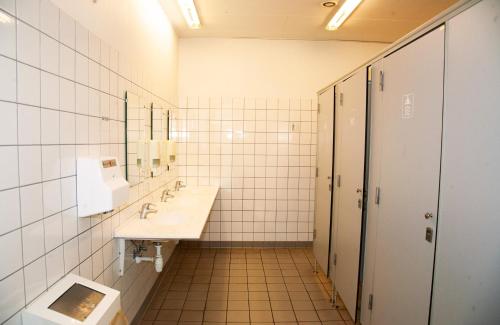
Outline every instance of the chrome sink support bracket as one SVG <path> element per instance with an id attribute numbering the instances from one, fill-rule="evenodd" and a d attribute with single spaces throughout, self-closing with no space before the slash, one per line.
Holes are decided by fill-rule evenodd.
<path id="1" fill-rule="evenodd" d="M 126 249 L 125 240 L 124 238 L 120 238 L 118 239 L 119 259 L 119 275 L 122 276 L 124 275 L 125 261 L 125 257 Z"/>

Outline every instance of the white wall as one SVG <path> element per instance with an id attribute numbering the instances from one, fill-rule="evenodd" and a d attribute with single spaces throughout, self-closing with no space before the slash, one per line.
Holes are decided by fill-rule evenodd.
<path id="1" fill-rule="evenodd" d="M 188 96 L 222 96 L 262 98 L 273 97 L 315 98 L 317 91 L 370 58 L 388 44 L 376 43 L 348 42 L 334 41 L 299 41 L 277 40 L 233 39 L 180 39 L 179 44 L 179 96 L 182 104 L 182 98 Z"/>
<path id="2" fill-rule="evenodd" d="M 87 28 L 120 52 L 122 56 L 128 58 L 132 64 L 130 68 L 131 74 L 136 74 L 139 79 L 144 81 L 146 88 L 151 89 L 156 94 L 171 102 L 176 104 L 177 88 L 177 69 L 178 39 L 159 2 L 155 0 L 99 0 L 95 3 L 91 0 L 53 0 L 53 2 Z"/>
<path id="3" fill-rule="evenodd" d="M 191 184 L 218 184 L 221 189 L 202 239 L 211 241 L 280 242 L 311 241 L 313 231 L 316 147 L 316 92 L 320 89 L 359 65 L 383 48 L 384 44 L 348 42 L 327 42 L 233 39 L 181 39 L 179 45 L 179 127 L 177 131 L 179 176 Z"/>
<path id="4" fill-rule="evenodd" d="M 113 230 L 129 218 L 136 216 L 142 203 L 158 200 L 163 187 L 177 178 L 175 167 L 171 172 L 132 187 L 129 202 L 110 213 L 83 218 L 77 218 L 75 163 L 79 156 L 117 155 L 123 168 L 125 153 L 125 129 L 124 92 L 130 90 L 143 95 L 147 100 L 175 107 L 177 90 L 176 83 L 177 40 L 166 17 L 151 15 L 157 1 L 125 0 L 81 1 L 57 1 L 62 10 L 47 0 L 1 0 L 0 5 L 0 159 L 0 246 L 7 248 L 0 266 L 0 324 L 21 324 L 21 310 L 68 273 L 74 273 L 121 290 L 122 307 L 128 317 L 132 320 L 158 276 L 151 263 L 135 264 L 127 254 L 124 277 L 119 277 L 117 242 L 113 238 Z M 166 259 L 172 251 L 174 244 L 166 244 L 163 251 Z M 145 17 L 156 24 L 146 24 Z"/>

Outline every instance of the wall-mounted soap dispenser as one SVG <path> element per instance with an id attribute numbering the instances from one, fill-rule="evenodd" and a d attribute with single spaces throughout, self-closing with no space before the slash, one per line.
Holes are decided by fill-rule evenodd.
<path id="1" fill-rule="evenodd" d="M 78 158 L 77 163 L 77 191 L 78 217 L 84 217 L 96 214 L 110 211 L 124 203 L 128 200 L 129 192 L 129 185 L 122 175 L 119 164 L 117 159 L 113 157 L 102 157 L 98 158 Z"/>

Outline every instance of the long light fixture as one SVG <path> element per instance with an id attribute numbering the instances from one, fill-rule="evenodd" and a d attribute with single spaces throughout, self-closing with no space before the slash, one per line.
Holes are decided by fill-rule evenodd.
<path id="1" fill-rule="evenodd" d="M 194 2 L 194 0 L 177 0 L 185 20 L 188 26 L 193 29 L 197 29 L 201 28 L 201 24 L 199 18 Z"/>
<path id="2" fill-rule="evenodd" d="M 352 13 L 362 1 L 363 0 L 346 0 L 344 3 L 338 10 L 326 26 L 327 31 L 328 30 L 335 30 L 339 28 Z"/>

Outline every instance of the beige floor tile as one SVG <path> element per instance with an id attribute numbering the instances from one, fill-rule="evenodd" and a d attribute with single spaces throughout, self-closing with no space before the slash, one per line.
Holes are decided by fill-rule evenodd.
<path id="1" fill-rule="evenodd" d="M 246 276 L 230 276 L 230 282 L 229 280 L 230 285 L 234 283 L 239 283 L 237 284 L 246 283 L 248 282 L 248 280 Z"/>
<path id="2" fill-rule="evenodd" d="M 288 300 L 272 300 L 271 302 L 271 306 L 272 310 L 289 311 L 293 310 L 293 308 L 291 302 Z"/>
<path id="3" fill-rule="evenodd" d="M 182 309 L 182 308 L 184 304 L 184 300 L 172 299 L 166 299 L 162 305 L 161 308 L 164 309 Z"/>
<path id="4" fill-rule="evenodd" d="M 211 279 L 211 284 L 216 284 L 229 283 L 230 276 L 212 276 Z"/>
<path id="5" fill-rule="evenodd" d="M 266 278 L 263 276 L 250 276 L 249 274 L 248 279 L 248 283 L 251 284 L 259 284 L 266 283 Z"/>
<path id="6" fill-rule="evenodd" d="M 269 301 L 267 300 L 250 300 L 249 303 L 250 310 L 271 310 L 271 306 Z"/>
<path id="7" fill-rule="evenodd" d="M 314 300 L 312 301 L 314 305 L 316 310 L 330 310 L 335 308 L 329 300 L 321 299 L 323 300 Z"/>
<path id="8" fill-rule="evenodd" d="M 271 312 L 272 311 L 264 311 L 258 310 L 260 311 L 250 311 L 250 318 L 251 322 L 273 322 L 273 316 Z"/>
<path id="9" fill-rule="evenodd" d="M 207 300 L 227 300 L 228 296 L 228 292 L 226 291 L 209 291 L 207 296 Z"/>
<path id="10" fill-rule="evenodd" d="M 267 291 L 267 287 L 268 288 L 266 283 L 249 283 L 248 286 L 248 291 Z"/>
<path id="11" fill-rule="evenodd" d="M 206 310 L 204 314 L 204 322 L 226 322 L 226 312 L 224 311 L 210 311 Z"/>
<path id="12" fill-rule="evenodd" d="M 295 313 L 296 317 L 299 322 L 318 321 L 320 320 L 315 310 L 296 310 Z"/>
<path id="13" fill-rule="evenodd" d="M 351 325 L 346 322 L 342 321 L 322 321 L 324 322 L 320 322 L 324 325 Z"/>
<path id="14" fill-rule="evenodd" d="M 257 269 L 247 268 L 247 272 L 248 276 L 264 276 L 265 273 L 264 273 L 263 269 Z"/>
<path id="15" fill-rule="evenodd" d="M 228 283 L 211 283 L 209 287 L 209 291 L 228 291 L 229 285 Z"/>
<path id="16" fill-rule="evenodd" d="M 221 310 L 225 311 L 227 308 L 227 300 L 207 300 L 205 308 L 207 310 Z"/>
<path id="17" fill-rule="evenodd" d="M 283 277 L 279 276 L 266 276 L 266 283 L 271 284 L 284 283 L 284 281 Z"/>
<path id="18" fill-rule="evenodd" d="M 285 284 L 283 283 L 274 283 L 270 284 L 267 284 L 268 290 L 269 291 L 287 291 L 287 288 Z"/>
<path id="19" fill-rule="evenodd" d="M 247 276 L 247 272 L 246 268 L 244 269 L 231 269 L 230 272 L 230 274 L 228 275 L 233 276 Z"/>
<path id="20" fill-rule="evenodd" d="M 290 284 L 286 284 L 287 289 L 289 292 L 294 291 L 306 291 L 305 286 L 301 283 L 294 283 Z"/>
<path id="21" fill-rule="evenodd" d="M 209 287 L 209 285 L 208 283 L 204 284 L 196 283 L 192 283 L 190 289 L 188 290 L 193 291 L 198 291 L 196 292 L 203 291 L 208 291 Z"/>
<path id="22" fill-rule="evenodd" d="M 205 308 L 206 301 L 204 300 L 197 300 L 199 301 L 193 300 L 187 300 L 184 304 L 183 309 L 186 310 L 204 310 Z"/>
<path id="23" fill-rule="evenodd" d="M 142 318 L 144 319 L 142 320 L 147 320 L 147 321 L 151 320 L 151 321 L 155 320 L 157 315 L 159 311 L 158 309 L 148 309 L 144 314 Z"/>
<path id="24" fill-rule="evenodd" d="M 182 322 L 201 322 L 203 319 L 203 311 L 196 311 L 184 310 L 181 315 L 179 321 Z"/>
<path id="25" fill-rule="evenodd" d="M 230 291 L 228 294 L 228 300 L 231 301 L 244 300 L 248 300 L 249 298 L 249 293 L 245 291 Z"/>
<path id="26" fill-rule="evenodd" d="M 156 320 L 163 320 L 174 321 L 178 321 L 181 314 L 182 310 L 160 310 L 157 315 Z"/>
<path id="27" fill-rule="evenodd" d="M 283 278 L 285 282 L 285 283 L 290 284 L 302 284 L 302 282 L 301 277 L 297 276 L 284 276 Z"/>
<path id="28" fill-rule="evenodd" d="M 248 291 L 248 287 L 247 283 L 230 283 L 229 286 L 229 291 L 244 291 L 244 292 Z"/>
<path id="29" fill-rule="evenodd" d="M 227 321 L 228 323 L 233 322 L 239 323 L 242 322 L 249 322 L 249 311 L 227 311 Z"/>
<path id="30" fill-rule="evenodd" d="M 321 321 L 334 321 L 343 320 L 340 314 L 337 310 L 318 310 L 317 312 Z"/>
<path id="31" fill-rule="evenodd" d="M 292 300 L 293 309 L 297 311 L 298 310 L 311 310 L 311 311 L 315 310 L 315 308 L 313 304 L 310 300 Z"/>
<path id="32" fill-rule="evenodd" d="M 296 321 L 295 315 L 293 311 L 280 311 L 274 310 L 272 311 L 273 315 L 274 322 L 292 322 Z"/>
<path id="33" fill-rule="evenodd" d="M 249 310 L 249 304 L 248 300 L 229 300 L 228 303 L 228 310 Z"/>
<path id="34" fill-rule="evenodd" d="M 310 300 L 310 295 L 305 291 L 292 291 L 287 293 L 289 294 L 291 300 Z"/>
<path id="35" fill-rule="evenodd" d="M 249 300 L 269 300 L 269 296 L 267 290 L 265 291 L 250 291 L 249 294 Z"/>
<path id="36" fill-rule="evenodd" d="M 268 292 L 270 300 L 274 301 L 275 300 L 290 300 L 290 298 L 287 292 L 285 291 L 270 291 Z"/>

